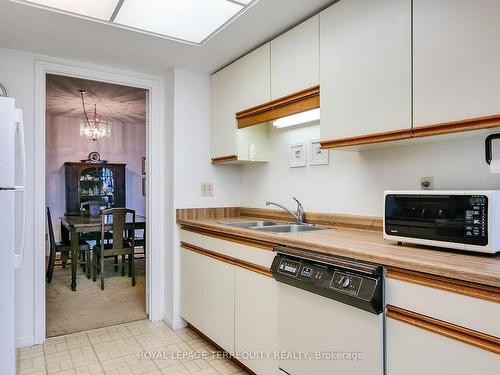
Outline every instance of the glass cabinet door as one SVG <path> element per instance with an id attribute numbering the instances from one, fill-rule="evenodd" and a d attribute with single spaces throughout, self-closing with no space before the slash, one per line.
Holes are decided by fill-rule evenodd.
<path id="1" fill-rule="evenodd" d="M 80 210 L 84 212 L 89 210 L 89 205 L 93 203 L 99 204 L 100 209 L 110 208 L 114 206 L 114 182 L 113 169 L 106 167 L 90 167 L 82 170 L 79 177 L 79 200 Z"/>

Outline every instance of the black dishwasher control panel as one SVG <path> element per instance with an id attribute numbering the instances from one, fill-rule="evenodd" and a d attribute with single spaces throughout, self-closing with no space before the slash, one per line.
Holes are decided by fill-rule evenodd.
<path id="1" fill-rule="evenodd" d="M 381 266 L 351 261 L 336 257 L 318 261 L 279 252 L 287 248 L 279 247 L 274 250 L 278 252 L 274 259 L 271 269 L 273 276 L 277 281 L 300 288 L 349 305 L 377 314 L 383 312 L 383 270 Z"/>

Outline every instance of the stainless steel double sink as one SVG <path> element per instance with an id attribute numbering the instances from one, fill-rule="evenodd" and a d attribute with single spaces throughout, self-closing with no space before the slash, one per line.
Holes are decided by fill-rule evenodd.
<path id="1" fill-rule="evenodd" d="M 262 232 L 269 232 L 281 234 L 291 233 L 320 230 L 330 229 L 328 228 L 318 227 L 313 225 L 307 224 L 290 223 L 286 223 L 270 221 L 260 221 L 242 221 L 226 222 L 222 221 L 221 224 L 243 228 L 250 229 Z"/>

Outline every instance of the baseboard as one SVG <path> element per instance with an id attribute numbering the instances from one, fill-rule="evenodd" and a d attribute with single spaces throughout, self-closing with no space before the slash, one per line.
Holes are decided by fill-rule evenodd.
<path id="1" fill-rule="evenodd" d="M 33 346 L 35 344 L 35 340 L 34 336 L 30 336 L 28 337 L 20 338 L 16 339 L 16 348 L 20 348 Z"/>
<path id="2" fill-rule="evenodd" d="M 175 330 L 176 329 L 184 328 L 188 325 L 186 321 L 180 317 L 179 318 L 174 320 L 169 316 L 166 314 L 163 315 L 163 320 L 170 328 Z"/>

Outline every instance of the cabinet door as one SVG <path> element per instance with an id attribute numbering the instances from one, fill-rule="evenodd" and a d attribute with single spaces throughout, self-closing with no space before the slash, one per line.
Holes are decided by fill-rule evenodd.
<path id="1" fill-rule="evenodd" d="M 400 130 L 410 130 L 411 124 L 411 0 L 350 0 L 337 2 L 320 14 L 320 34 L 321 140 L 332 140 Z"/>
<path id="2" fill-rule="evenodd" d="M 211 135 L 211 157 L 214 158 L 232 155 L 237 155 L 237 125 L 235 117 L 235 93 L 236 95 L 235 85 L 236 71 L 234 63 L 211 76 L 211 121 L 210 125 Z"/>
<path id="3" fill-rule="evenodd" d="M 183 318 L 194 326 L 200 329 L 202 325 L 202 266 L 203 256 L 192 251 L 180 247 L 180 282 L 181 302 L 180 311 Z"/>
<path id="4" fill-rule="evenodd" d="M 267 43 L 238 60 L 235 64 L 237 77 L 236 82 L 236 112 L 256 106 L 270 101 L 270 43 Z"/>
<path id="5" fill-rule="evenodd" d="M 422 329 L 394 319 L 387 318 L 387 375 L 451 374 L 456 375 L 468 375 L 472 374 L 491 375 L 497 374 L 500 367 L 500 356 L 492 352 Z"/>
<path id="6" fill-rule="evenodd" d="M 277 38 L 271 41 L 271 100 L 285 96 L 319 84 L 319 34 L 318 25 L 319 15 L 313 17 Z"/>
<path id="7" fill-rule="evenodd" d="M 203 256 L 203 270 L 202 275 L 203 279 L 202 298 L 202 332 L 227 351 L 234 351 L 234 265 L 206 256 Z"/>
<path id="8" fill-rule="evenodd" d="M 235 267 L 235 350 L 239 352 L 267 352 L 272 353 L 277 350 L 277 326 L 276 283 L 274 279 L 239 267 Z M 253 359 L 241 359 L 242 363 L 248 367 L 257 374 L 267 375 L 268 374 L 275 374 L 278 368 L 278 363 L 276 360 L 261 358 Z"/>
<path id="9" fill-rule="evenodd" d="M 500 113 L 500 71 L 500 0 L 414 0 L 414 127 L 492 115 Z"/>

